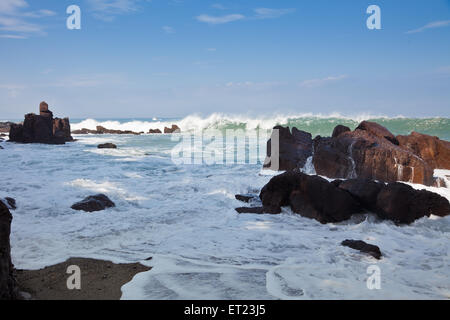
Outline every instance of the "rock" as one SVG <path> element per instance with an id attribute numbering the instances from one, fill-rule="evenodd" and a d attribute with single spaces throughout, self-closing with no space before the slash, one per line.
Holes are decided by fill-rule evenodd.
<path id="1" fill-rule="evenodd" d="M 345 132 L 334 138 L 326 138 L 316 137 L 314 140 L 314 149 L 313 164 L 317 174 L 333 178 L 359 178 L 377 180 L 387 182 L 403 181 L 431 185 L 433 184 L 433 169 L 422 159 L 409 150 L 400 147 L 394 144 L 390 141 L 373 134 L 369 131 L 357 129 L 352 132 Z"/>
<path id="2" fill-rule="evenodd" d="M 14 300 L 19 298 L 19 293 L 15 277 L 15 273 L 11 258 L 10 234 L 11 228 L 12 216 L 7 206 L 0 200 L 0 300 Z"/>
<path id="3" fill-rule="evenodd" d="M 68 142 L 69 141 L 73 141 L 73 139 L 71 135 L 70 123 L 69 118 L 59 119 L 61 118 L 55 118 L 53 121 L 53 135 L 56 137 L 64 139 L 64 141 Z"/>
<path id="4" fill-rule="evenodd" d="M 450 204 L 447 199 L 435 193 L 424 190 L 414 190 L 411 186 L 401 183 L 391 183 L 381 189 L 377 197 L 376 206 L 376 212 L 378 216 L 384 219 L 388 219 L 400 224 L 410 224 L 416 220 L 426 216 L 429 217 L 431 214 L 442 217 L 450 214 Z"/>
<path id="5" fill-rule="evenodd" d="M 235 195 L 236 200 L 237 200 L 248 203 L 252 200 L 256 198 L 254 195 Z"/>
<path id="6" fill-rule="evenodd" d="M 48 105 L 43 101 L 40 106 L 40 116 L 32 113 L 26 115 L 23 124 L 11 124 L 9 138 L 10 142 L 27 143 L 62 144 L 63 144 L 67 141 L 71 141 L 73 140 L 70 134 L 70 126 L 68 118 L 62 119 L 53 119 L 53 115 L 51 111 L 48 110 Z"/>
<path id="7" fill-rule="evenodd" d="M 272 178 L 263 188 L 260 195 L 263 204 L 264 212 L 276 214 L 281 212 L 281 207 L 290 205 L 294 212 L 306 217 L 315 219 L 322 223 L 334 222 L 338 222 L 346 220 L 350 218 L 352 214 L 361 212 L 362 210 L 358 202 L 347 192 L 337 187 L 333 184 L 318 176 L 311 176 L 298 172 L 290 171 Z"/>
<path id="8" fill-rule="evenodd" d="M 297 129 L 298 128 L 293 128 L 291 133 L 288 127 L 277 126 L 273 129 L 278 130 L 279 140 L 279 168 L 272 167 L 277 163 L 272 161 L 272 142 L 275 137 L 275 130 L 273 133 L 267 144 L 267 156 L 263 167 L 278 171 L 283 171 L 292 170 L 298 168 L 303 168 L 307 160 L 312 154 L 313 146 L 311 134 Z"/>
<path id="9" fill-rule="evenodd" d="M 363 130 L 368 132 L 378 137 L 387 139 L 387 140 L 396 145 L 399 145 L 399 141 L 397 139 L 388 129 L 381 125 L 374 122 L 364 121 L 359 124 L 359 126 L 355 129 Z"/>
<path id="10" fill-rule="evenodd" d="M 240 214 L 246 214 L 244 213 L 253 214 L 263 214 L 264 212 L 264 208 L 262 207 L 241 207 L 234 209 Z"/>
<path id="11" fill-rule="evenodd" d="M 377 208 L 376 205 L 378 195 L 381 190 L 386 184 L 378 182 L 372 180 L 362 179 L 350 179 L 342 181 L 339 185 L 339 188 L 344 190 L 348 192 L 365 208 L 370 211 L 375 212 Z"/>
<path id="12" fill-rule="evenodd" d="M 101 144 L 97 146 L 97 148 L 102 149 L 115 149 L 118 147 L 115 144 L 111 143 L 104 143 L 106 144 Z"/>
<path id="13" fill-rule="evenodd" d="M 77 130 L 72 131 L 73 134 L 125 134 L 140 135 L 140 133 L 135 132 L 128 130 L 124 131 L 120 130 L 113 130 L 105 128 L 102 126 L 97 126 L 95 130 L 84 128 Z"/>
<path id="14" fill-rule="evenodd" d="M 397 136 L 400 146 L 410 151 L 425 161 L 428 165 L 434 169 L 450 169 L 450 142 L 441 140 L 437 137 L 435 137 L 415 132 L 413 132 L 407 136 Z"/>
<path id="15" fill-rule="evenodd" d="M 346 240 L 341 243 L 341 245 L 342 245 L 368 254 L 379 260 L 379 258 L 380 260 L 382 255 L 380 250 L 378 246 L 372 245 L 360 240 Z"/>
<path id="16" fill-rule="evenodd" d="M 351 129 L 349 127 L 341 125 L 339 125 L 335 127 L 333 131 L 332 136 L 334 138 L 338 136 L 342 133 L 351 131 Z"/>
<path id="17" fill-rule="evenodd" d="M 171 128 L 167 128 L 167 127 L 164 128 L 164 132 L 165 134 L 170 133 L 177 133 L 181 132 L 180 128 L 176 125 L 173 124 Z"/>
<path id="18" fill-rule="evenodd" d="M 9 122 L 0 122 L 0 134 L 1 132 L 0 136 L 6 136 L 3 133 L 8 133 L 10 130 L 10 126 L 15 123 Z"/>
<path id="19" fill-rule="evenodd" d="M 106 209 L 106 208 L 115 207 L 115 205 L 106 195 L 102 194 L 97 194 L 99 195 L 90 196 L 86 198 L 81 201 L 74 204 L 71 208 L 75 210 L 80 210 L 88 212 L 100 211 Z"/>
<path id="20" fill-rule="evenodd" d="M 309 176 L 305 175 L 299 187 L 293 190 L 290 195 L 290 205 L 293 212 L 308 218 L 314 219 L 323 224 L 327 223 L 340 222 L 350 219 L 352 215 L 363 211 L 360 205 L 351 195 L 320 177 L 316 176 Z"/>
<path id="21" fill-rule="evenodd" d="M 0 149 L 4 149 L 1 145 L 0 148 Z"/>
<path id="22" fill-rule="evenodd" d="M 6 197 L 2 200 L 1 200 L 8 208 L 9 210 L 13 210 L 17 209 L 16 202 L 16 200 L 14 199 L 9 197 Z"/>
<path id="23" fill-rule="evenodd" d="M 150 129 L 148 133 L 151 134 L 160 134 L 162 133 L 160 129 Z"/>

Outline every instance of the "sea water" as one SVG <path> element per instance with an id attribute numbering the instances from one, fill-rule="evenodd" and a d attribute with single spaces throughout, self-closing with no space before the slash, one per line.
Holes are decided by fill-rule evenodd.
<path id="1" fill-rule="evenodd" d="M 294 214 L 286 207 L 280 215 L 238 215 L 233 208 L 244 205 L 233 198 L 235 194 L 257 193 L 275 173 L 261 170 L 262 164 L 175 165 L 171 158 L 171 151 L 177 143 L 170 134 L 139 135 L 74 135 L 77 141 L 59 146 L 34 144 L 26 145 L 0 142 L 5 149 L 0 151 L 2 183 L 0 187 L 0 197 L 10 196 L 16 199 L 18 207 L 14 212 L 11 238 L 13 262 L 19 269 L 36 269 L 64 261 L 70 257 L 86 257 L 110 260 L 114 262 L 140 262 L 152 267 L 150 271 L 138 274 L 127 284 L 122 287 L 123 299 L 433 299 L 450 299 L 450 216 L 423 218 L 408 226 L 397 226 L 389 221 L 381 221 L 372 215 L 357 216 L 344 223 L 322 225 L 316 221 Z M 293 117 L 246 118 L 241 116 L 225 116 L 216 114 L 209 117 L 191 116 L 181 119 L 72 119 L 72 129 L 94 129 L 98 124 L 110 129 L 132 130 L 139 132 L 177 124 L 183 131 L 207 128 L 252 130 L 256 128 L 269 129 L 278 124 L 291 125 L 316 135 L 329 136 L 335 125 L 341 123 L 354 129 L 362 118 L 304 115 Z M 375 120 L 397 134 L 407 134 L 414 131 L 435 135 L 450 141 L 450 118 L 415 119 L 382 117 Z M 70 205 L 94 193 L 104 193 L 116 203 L 117 207 L 93 213 L 72 210 Z M 339 244 L 346 239 L 356 239 L 379 245 L 383 254 L 380 261 Z M 368 266 L 379 266 L 382 289 L 370 290 L 367 285 Z M 97 145 L 106 142 L 116 143 L 118 149 L 97 149 Z M 450 199 L 450 189 L 426 187 Z M 450 172 L 440 170 L 435 174 L 445 177 Z M 425 186 L 412 185 L 420 190 Z"/>

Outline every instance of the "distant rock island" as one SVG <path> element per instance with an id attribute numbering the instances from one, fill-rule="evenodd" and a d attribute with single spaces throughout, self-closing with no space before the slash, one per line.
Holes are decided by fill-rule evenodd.
<path id="1" fill-rule="evenodd" d="M 20 143 L 32 143 L 55 144 L 65 144 L 65 142 L 73 141 L 71 134 L 69 118 L 53 118 L 53 113 L 50 111 L 46 102 L 41 102 L 39 108 L 39 115 L 32 113 L 26 114 L 23 123 L 16 124 L 12 123 L 10 124 L 9 137 L 9 141 Z"/>

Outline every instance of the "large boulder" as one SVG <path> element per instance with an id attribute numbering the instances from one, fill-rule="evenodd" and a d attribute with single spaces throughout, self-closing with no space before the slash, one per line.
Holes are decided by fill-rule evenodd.
<path id="1" fill-rule="evenodd" d="M 11 125 L 15 123 L 9 122 L 0 122 L 0 133 L 8 133 L 10 130 Z"/>
<path id="2" fill-rule="evenodd" d="M 339 222 L 349 219 L 353 214 L 362 212 L 360 204 L 347 192 L 337 187 L 333 184 L 318 176 L 311 176 L 298 172 L 291 171 L 275 177 L 261 190 L 260 198 L 263 204 L 264 212 L 276 214 L 281 212 L 281 207 L 290 205 L 292 211 L 306 217 L 314 219 L 322 223 Z"/>
<path id="3" fill-rule="evenodd" d="M 359 124 L 359 126 L 355 129 L 366 131 L 375 136 L 386 139 L 392 143 L 396 145 L 399 145 L 399 141 L 397 139 L 388 129 L 381 125 L 374 122 L 364 121 Z"/>
<path id="4" fill-rule="evenodd" d="M 398 135 L 397 138 L 401 147 L 406 149 L 410 151 L 418 156 L 422 159 L 430 166 L 434 169 L 450 169 L 450 142 L 441 140 L 437 137 L 435 137 L 415 132 L 413 132 L 407 136 Z"/>
<path id="5" fill-rule="evenodd" d="M 40 112 L 39 116 L 33 113 L 26 114 L 23 124 L 11 124 L 9 138 L 10 142 L 29 143 L 59 144 L 63 144 L 67 141 L 71 141 L 69 118 L 61 119 L 53 119 L 53 115 L 51 111 L 48 110 L 48 106 L 44 101 L 39 106 Z"/>
<path id="6" fill-rule="evenodd" d="M 292 128 L 292 133 L 288 127 L 276 126 L 267 144 L 267 156 L 264 164 L 264 168 L 269 168 L 273 170 L 284 171 L 290 170 L 298 168 L 303 168 L 308 158 L 312 156 L 313 146 L 311 134 L 297 129 L 298 128 Z M 279 152 L 279 168 L 274 168 L 276 161 L 273 161 L 272 156 L 272 143 L 276 136 L 276 132 L 278 132 Z"/>
<path id="7" fill-rule="evenodd" d="M 432 185 L 434 181 L 433 176 L 433 168 L 425 161 L 409 150 L 402 148 L 389 140 L 385 136 L 381 137 L 380 134 L 374 134 L 369 130 L 356 129 L 354 132 L 345 132 L 334 138 L 325 138 L 317 137 L 314 141 L 314 150 L 313 163 L 317 174 L 333 178 L 354 178 L 373 179 L 386 182 L 404 181 L 428 185 Z"/>
<path id="8" fill-rule="evenodd" d="M 409 224 L 416 220 L 426 216 L 434 215 L 443 217 L 450 214 L 450 204 L 448 200 L 435 193 L 424 190 L 415 190 L 412 187 L 402 183 L 391 183 L 381 189 L 377 197 L 376 204 L 376 209 L 378 216 L 384 219 L 388 219 L 401 224 Z"/>
<path id="9" fill-rule="evenodd" d="M 115 205 L 106 195 L 102 194 L 96 194 L 98 195 L 89 196 L 84 199 L 83 200 L 76 203 L 71 206 L 72 209 L 80 211 L 91 212 L 100 211 L 106 209 L 106 208 L 115 207 Z"/>
<path id="10" fill-rule="evenodd" d="M 385 184 L 376 181 L 365 179 L 348 179 L 350 180 L 345 180 L 339 183 L 339 188 L 344 190 L 348 192 L 365 208 L 373 212 L 377 210 L 376 204 L 378 195 Z"/>
<path id="11" fill-rule="evenodd" d="M 338 137 L 341 133 L 348 132 L 352 130 L 349 127 L 341 125 L 337 125 L 334 129 L 332 134 L 332 138 Z"/>
<path id="12" fill-rule="evenodd" d="M 10 234 L 11 228 L 12 216 L 7 206 L 0 200 L 0 300 L 11 300 L 18 299 L 19 295 L 16 281 L 15 276 L 14 267 L 11 259 Z"/>
<path id="13" fill-rule="evenodd" d="M 103 143 L 105 144 L 100 144 L 96 147 L 99 149 L 117 149 L 117 146 L 115 144 L 111 143 Z"/>
<path id="14" fill-rule="evenodd" d="M 173 124 L 171 128 L 166 127 L 164 128 L 164 132 L 165 134 L 170 133 L 177 133 L 181 132 L 180 128 L 177 125 Z"/>

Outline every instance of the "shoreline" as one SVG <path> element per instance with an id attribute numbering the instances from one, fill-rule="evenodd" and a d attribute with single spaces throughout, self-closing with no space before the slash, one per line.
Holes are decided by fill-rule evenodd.
<path id="1" fill-rule="evenodd" d="M 123 285 L 131 281 L 136 274 L 152 269 L 139 263 L 125 263 L 117 264 L 109 261 L 87 258 L 70 258 L 66 261 L 37 270 L 30 270 L 16 269 L 16 278 L 19 290 L 25 300 L 120 300 L 122 293 L 121 289 Z M 79 266 L 81 273 L 81 289 L 68 290 L 67 286 L 67 280 L 72 275 L 67 273 L 67 268 L 72 265 Z"/>

